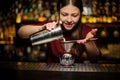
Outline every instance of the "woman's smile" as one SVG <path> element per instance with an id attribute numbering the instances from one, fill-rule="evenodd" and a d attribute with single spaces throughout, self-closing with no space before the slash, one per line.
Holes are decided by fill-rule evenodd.
<path id="1" fill-rule="evenodd" d="M 67 30 L 71 30 L 73 28 L 74 24 L 72 23 L 65 23 L 65 25 L 64 25 Z"/>

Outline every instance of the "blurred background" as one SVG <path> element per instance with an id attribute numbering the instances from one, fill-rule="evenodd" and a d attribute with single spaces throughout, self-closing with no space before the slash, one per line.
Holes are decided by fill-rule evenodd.
<path id="1" fill-rule="evenodd" d="M 28 40 L 22 39 L 17 35 L 17 31 L 20 27 L 21 25 L 28 24 L 43 24 L 49 21 L 53 21 L 58 19 L 58 16 L 56 8 L 56 1 L 58 0 L 0 0 L 0 60 L 3 61 L 45 61 L 46 59 L 46 55 L 45 51 L 47 48 L 46 49 L 46 44 L 44 44 L 37 46 L 32 46 L 28 38 Z M 98 28 L 98 33 L 97 31 L 96 37 L 99 39 L 96 41 L 102 53 L 103 54 L 101 59 L 99 60 L 101 61 L 110 62 L 114 62 L 112 61 L 119 63 L 120 59 L 120 0 L 83 0 L 84 12 L 83 10 L 82 22 L 83 24 L 87 24 L 91 26 L 91 28 Z M 84 53 L 83 57 L 86 58 L 86 56 Z"/>

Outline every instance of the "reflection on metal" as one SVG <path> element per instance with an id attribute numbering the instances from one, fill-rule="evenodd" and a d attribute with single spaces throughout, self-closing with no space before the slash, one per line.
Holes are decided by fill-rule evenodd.
<path id="1" fill-rule="evenodd" d="M 36 33 L 32 35 L 31 35 L 30 39 L 32 43 L 32 45 L 39 45 L 45 43 L 51 42 L 52 41 L 57 40 L 63 37 L 62 30 L 60 25 L 57 26 L 59 27 L 57 27 L 53 30 L 50 31 L 46 30 L 41 31 Z"/>

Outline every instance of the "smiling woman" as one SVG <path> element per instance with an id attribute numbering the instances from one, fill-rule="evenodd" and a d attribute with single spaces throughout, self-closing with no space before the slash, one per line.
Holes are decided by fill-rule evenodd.
<path id="1" fill-rule="evenodd" d="M 101 53 L 99 49 L 96 45 L 95 41 L 91 40 L 90 39 L 94 37 L 96 33 L 97 29 L 91 29 L 90 26 L 83 24 L 82 24 L 81 20 L 83 9 L 83 7 L 82 0 L 58 0 L 57 9 L 58 12 L 60 16 L 59 17 L 59 21 L 55 22 L 50 22 L 46 23 L 43 25 L 23 25 L 19 28 L 18 33 L 18 35 L 22 38 L 30 38 L 30 36 L 37 32 L 38 32 L 42 29 L 41 28 L 45 27 L 46 30 L 50 32 L 51 31 L 55 30 L 56 26 L 59 24 L 62 29 L 63 36 L 63 40 L 64 39 L 68 41 L 73 40 L 79 40 L 79 41 L 74 43 L 70 51 L 70 53 L 75 55 L 75 62 L 82 62 L 83 60 L 82 56 L 85 51 L 87 54 L 88 59 L 92 62 L 96 62 L 99 58 L 101 55 Z M 52 41 L 48 43 L 47 44 L 48 49 L 46 53 L 47 53 L 47 61 L 50 62 L 61 62 L 59 61 L 59 57 L 60 53 L 64 54 L 65 49 L 64 48 L 61 44 L 61 40 L 60 40 L 56 39 L 58 40 Z M 46 40 L 46 38 L 43 39 Z"/>

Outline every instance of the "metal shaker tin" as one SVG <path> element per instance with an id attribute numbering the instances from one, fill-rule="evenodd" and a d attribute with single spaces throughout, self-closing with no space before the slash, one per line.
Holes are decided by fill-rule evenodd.
<path id="1" fill-rule="evenodd" d="M 33 46 L 36 45 L 38 45 L 50 42 L 56 40 L 57 40 L 63 37 L 62 30 L 60 25 L 59 24 L 56 28 L 50 31 L 46 30 L 43 30 L 33 34 L 30 36 L 30 40 Z"/>

